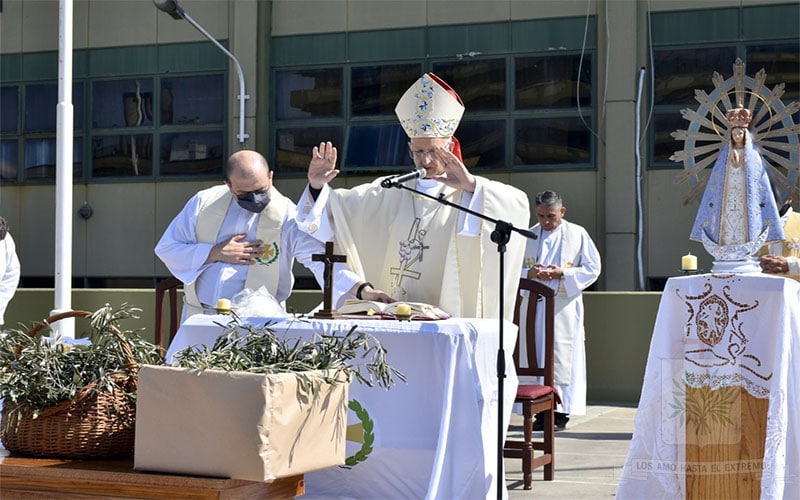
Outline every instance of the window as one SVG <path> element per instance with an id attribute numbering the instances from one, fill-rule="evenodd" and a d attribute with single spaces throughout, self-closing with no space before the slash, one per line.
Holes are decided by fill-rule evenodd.
<path id="1" fill-rule="evenodd" d="M 589 128 L 592 122 L 592 57 L 585 54 L 544 54 L 441 61 L 430 61 L 427 65 L 409 62 L 377 65 L 346 65 L 324 68 L 276 70 L 274 99 L 276 140 L 275 161 L 277 170 L 287 173 L 305 174 L 313 147 L 323 141 L 331 140 L 339 148 L 340 168 L 343 173 L 390 173 L 409 167 L 414 163 L 408 156 L 407 137 L 397 121 L 394 109 L 401 96 L 425 71 L 431 71 L 454 87 L 467 108 L 456 135 L 462 147 L 462 155 L 468 168 L 478 171 L 553 168 L 593 168 L 593 139 Z"/>
<path id="2" fill-rule="evenodd" d="M 654 72 L 653 91 L 652 143 L 650 168 L 680 169 L 683 163 L 669 160 L 670 155 L 682 148 L 682 144 L 671 136 L 674 131 L 687 129 L 690 123 L 681 117 L 681 109 L 697 110 L 700 105 L 695 96 L 695 90 L 702 90 L 711 95 L 714 89 L 713 74 L 717 72 L 726 80 L 732 76 L 733 66 L 737 58 L 744 60 L 746 76 L 753 78 L 762 67 L 766 73 L 765 86 L 772 90 L 777 84 L 785 84 L 785 92 L 781 98 L 785 105 L 800 99 L 800 37 L 796 21 L 799 10 L 796 3 L 739 8 L 724 8 L 707 10 L 663 12 L 652 15 Z M 691 16 L 693 25 L 709 27 L 701 36 L 689 29 L 678 29 Z M 793 116 L 795 124 L 800 122 L 800 111 Z M 780 142 L 786 138 L 774 138 Z"/>
<path id="3" fill-rule="evenodd" d="M 159 165 L 161 176 L 184 175 L 220 174 L 225 152 L 224 135 L 225 127 L 224 76 L 219 74 L 209 75 L 180 77 L 164 77 L 154 82 L 153 78 L 119 80 L 95 82 L 93 86 L 92 137 L 92 177 L 154 176 L 154 165 Z M 154 153 L 154 146 L 157 139 L 159 149 Z"/>
<path id="4" fill-rule="evenodd" d="M 312 148 L 324 141 L 330 141 L 340 149 L 344 139 L 343 128 L 343 70 L 339 68 L 280 71 L 276 73 L 275 86 L 276 117 L 280 124 L 276 131 L 276 152 L 273 167 L 276 171 L 306 173 Z"/>
<path id="5" fill-rule="evenodd" d="M 19 126 L 19 113 L 18 109 L 19 91 L 19 86 L 0 86 L 0 109 L 2 109 L 2 113 L 0 113 L 0 132 L 2 139 L 0 142 L 0 180 L 5 181 L 16 181 L 18 173 L 19 150 L 17 137 Z"/>
<path id="6" fill-rule="evenodd" d="M 93 179 L 125 178 L 151 180 L 162 177 L 189 176 L 221 176 L 226 150 L 228 97 L 226 75 L 227 59 L 204 43 L 195 45 L 180 45 L 183 52 L 203 54 L 210 50 L 209 56 L 195 58 L 210 71 L 176 75 L 172 64 L 170 74 L 145 74 L 120 78 L 77 77 L 73 82 L 72 93 L 74 129 L 73 172 L 75 178 L 89 181 Z M 47 72 L 49 68 L 29 76 L 32 80 L 3 86 L 0 96 L 2 108 L 2 139 L 0 146 L 0 180 L 11 182 L 51 182 L 55 179 L 58 85 Z M 157 68 L 153 61 L 139 61 L 142 68 Z M 130 48 L 109 49 L 125 54 Z M 99 68 L 98 73 L 113 74 L 111 70 Z"/>

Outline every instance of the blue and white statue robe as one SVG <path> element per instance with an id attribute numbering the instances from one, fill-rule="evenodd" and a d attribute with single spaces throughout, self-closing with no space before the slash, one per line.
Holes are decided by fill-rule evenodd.
<path id="1" fill-rule="evenodd" d="M 726 143 L 714 165 L 699 208 L 690 239 L 703 242 L 703 231 L 709 240 L 721 246 L 736 245 L 757 241 L 764 231 L 768 232 L 763 243 L 784 240 L 782 227 L 766 171 L 759 153 L 753 146 L 750 132 L 746 131 L 743 163 L 734 161 L 734 150 Z"/>

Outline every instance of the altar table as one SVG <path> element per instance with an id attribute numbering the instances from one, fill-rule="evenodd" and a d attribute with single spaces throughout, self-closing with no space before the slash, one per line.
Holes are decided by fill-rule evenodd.
<path id="1" fill-rule="evenodd" d="M 350 469 L 334 467 L 306 474 L 306 498 L 495 498 L 498 485 L 505 492 L 505 481 L 497 479 L 498 384 L 496 371 L 500 320 L 494 319 L 451 319 L 438 321 L 353 320 L 349 319 L 325 320 L 293 319 L 283 320 L 270 326 L 275 332 L 288 338 L 311 339 L 314 334 L 346 333 L 353 326 L 376 337 L 388 351 L 387 362 L 407 376 L 407 384 L 399 382 L 387 391 L 378 387 L 371 388 L 354 381 L 350 387 L 350 398 L 358 400 L 373 419 L 375 437 L 374 450 L 367 460 Z M 168 363 L 177 351 L 191 345 L 212 345 L 231 317 L 211 315 L 197 315 L 188 318 L 180 328 L 167 353 Z M 503 428 L 507 429 L 512 405 L 518 384 L 512 358 L 517 332 L 514 323 L 504 321 L 503 334 L 507 376 L 504 382 Z M 348 455 L 360 449 L 360 444 L 348 442 Z M 245 319 L 255 325 L 264 324 L 269 319 Z M 349 424 L 358 423 L 351 414 Z"/>
<path id="2" fill-rule="evenodd" d="M 721 275 L 707 274 L 669 279 L 662 296 L 651 342 L 632 441 L 617 493 L 618 499 L 663 498 L 749 498 L 782 499 L 797 498 L 800 478 L 800 290 L 800 283 L 781 277 L 754 273 Z"/>

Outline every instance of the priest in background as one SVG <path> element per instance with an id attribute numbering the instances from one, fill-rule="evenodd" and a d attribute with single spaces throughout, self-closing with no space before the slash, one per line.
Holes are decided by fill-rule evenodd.
<path id="1" fill-rule="evenodd" d="M 232 154 L 226 163 L 226 183 L 197 192 L 170 224 L 155 248 L 155 252 L 174 276 L 184 283 L 184 305 L 182 319 L 215 306 L 220 298 L 231 298 L 245 288 L 256 290 L 263 285 L 277 301 L 283 304 L 291 292 L 294 280 L 292 269 L 295 258 L 312 272 L 320 285 L 324 282 L 324 263 L 312 260 L 312 254 L 324 254 L 324 244 L 299 230 L 295 222 L 296 206 L 276 189 L 272 180 L 273 174 L 263 156 L 255 151 L 243 150 Z M 334 304 L 342 297 L 356 292 L 364 283 L 342 263 L 334 267 Z"/>
<path id="2" fill-rule="evenodd" d="M 582 296 L 582 291 L 595 282 L 601 273 L 601 259 L 595 244 L 584 228 L 563 218 L 566 212 L 561 197 L 553 191 L 547 190 L 536 195 L 535 210 L 538 223 L 529 230 L 538 237 L 528 241 L 524 259 L 534 264 L 527 270 L 527 277 L 541 282 L 555 290 L 555 385 L 561 400 L 556 409 L 554 426 L 558 430 L 564 430 L 571 414 L 584 415 L 586 411 L 586 383 L 584 314 Z M 538 414 L 534 424 L 534 430 L 543 430 L 543 420 Z M 544 349 L 537 349 L 542 367 Z M 537 337 L 537 345 L 544 345 L 543 333 L 540 341 Z M 536 331 L 544 332 L 543 326 Z"/>
<path id="3" fill-rule="evenodd" d="M 20 275 L 20 263 L 16 251 L 15 243 L 13 238 L 9 232 L 7 222 L 1 215 L 0 218 L 0 326 L 4 325 L 4 315 L 7 307 L 16 292 L 19 283 Z"/>
<path id="4" fill-rule="evenodd" d="M 784 233 L 784 240 L 765 246 L 762 250 L 763 254 L 760 258 L 760 264 L 763 272 L 774 274 L 788 274 L 800 277 L 800 213 L 794 211 L 791 206 L 793 198 L 790 194 L 779 210 L 779 214 Z"/>
<path id="5" fill-rule="evenodd" d="M 499 256 L 496 243 L 490 240 L 495 224 L 403 189 L 381 187 L 381 179 L 349 189 L 331 189 L 328 184 L 340 172 L 336 168 L 337 150 L 329 141 L 314 148 L 308 172 L 309 183 L 298 204 L 297 226 L 322 241 L 335 239 L 339 252 L 345 254 L 353 270 L 369 282 L 363 292 L 386 292 L 388 301 L 422 302 L 437 305 L 455 317 L 499 317 Z M 410 187 L 523 229 L 529 225 L 529 204 L 525 193 L 509 185 L 471 174 L 464 164 L 459 143 L 454 135 L 464 111 L 462 100 L 449 85 L 431 72 L 420 77 L 405 93 L 394 110 L 409 139 L 409 153 L 416 166 L 425 168 L 425 176 L 405 183 Z M 525 242 L 522 236 L 512 232 L 505 256 L 504 297 L 504 317 L 512 320 Z"/>

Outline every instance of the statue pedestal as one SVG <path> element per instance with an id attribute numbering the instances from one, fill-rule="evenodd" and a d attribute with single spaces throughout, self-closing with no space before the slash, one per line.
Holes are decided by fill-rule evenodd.
<path id="1" fill-rule="evenodd" d="M 747 258 L 747 259 L 727 261 L 719 261 L 715 260 L 712 265 L 711 272 L 717 274 L 731 274 L 754 273 L 760 273 L 761 269 L 758 260 L 754 258 Z"/>

